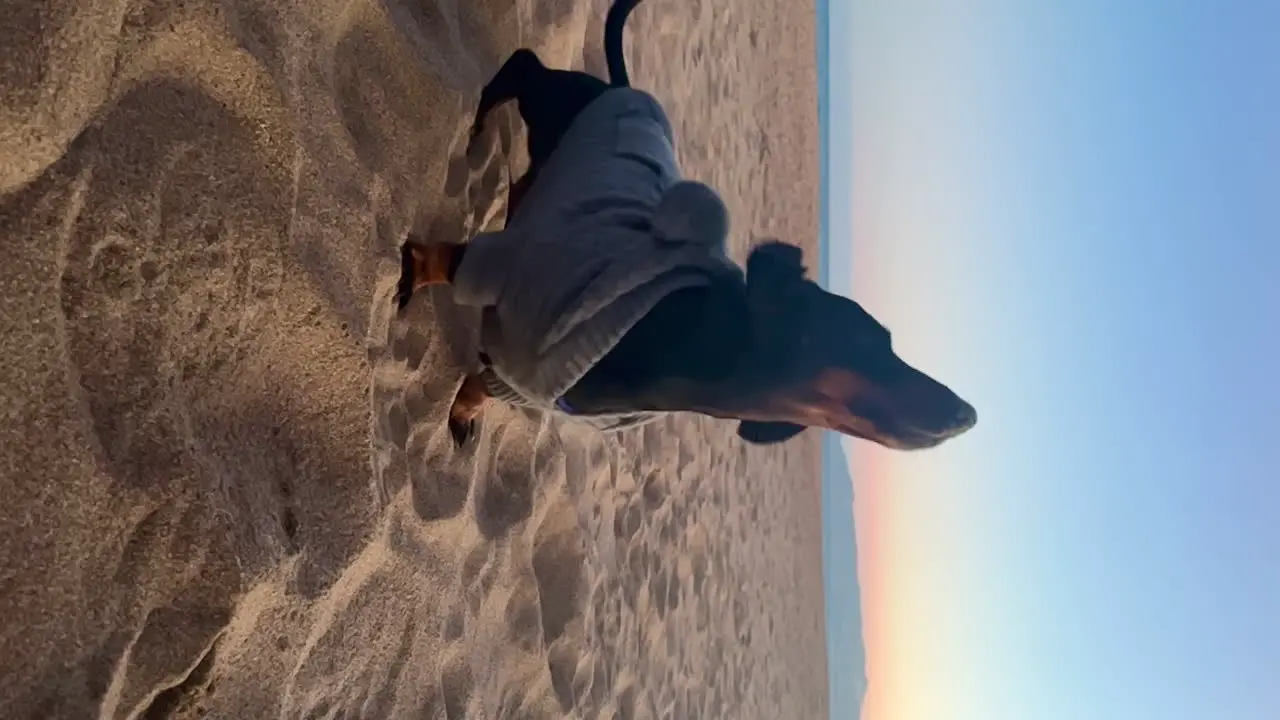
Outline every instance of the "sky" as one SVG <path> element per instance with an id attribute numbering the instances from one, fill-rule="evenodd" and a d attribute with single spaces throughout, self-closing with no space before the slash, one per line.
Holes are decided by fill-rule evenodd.
<path id="1" fill-rule="evenodd" d="M 832 688 L 832 717 L 872 720 L 1105 720 L 1176 719 L 1275 720 L 1280 714 L 1280 311 L 1280 5 L 1276 0 L 1161 1 L 831 0 L 828 16 L 826 268 L 830 287 L 854 298 L 892 330 L 897 353 L 972 401 L 980 416 L 975 430 L 934 450 L 904 454 L 846 441 L 857 552 L 835 557 L 844 532 L 838 508 L 826 507 L 829 643 L 833 684 L 862 673 L 852 620 L 861 626 L 868 689 L 860 709 L 846 688 Z"/>

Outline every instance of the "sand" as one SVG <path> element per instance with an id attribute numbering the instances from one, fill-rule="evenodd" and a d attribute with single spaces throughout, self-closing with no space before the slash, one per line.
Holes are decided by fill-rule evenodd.
<path id="1" fill-rule="evenodd" d="M 398 244 L 409 229 L 455 239 L 501 222 L 510 170 L 524 170 L 523 131 L 511 109 L 496 115 L 487 141 L 469 158 L 462 148 L 480 86 L 513 48 L 531 45 L 550 63 L 600 71 L 604 0 L 357 2 L 30 0 L 5 4 L 0 29 L 0 321 L 4 324 L 0 385 L 0 718 L 648 718 L 816 718 L 827 712 L 821 592 L 818 437 L 809 432 L 778 450 L 744 447 L 728 423 L 684 416 L 609 438 L 493 406 L 474 447 L 453 449 L 443 418 L 475 339 L 475 318 L 440 294 L 420 296 L 404 320 L 392 316 Z M 816 248 L 818 163 L 813 7 L 748 0 L 711 4 L 648 0 L 631 20 L 627 46 L 635 81 L 667 104 L 687 174 L 718 186 L 733 212 L 735 256 L 770 233 Z"/>

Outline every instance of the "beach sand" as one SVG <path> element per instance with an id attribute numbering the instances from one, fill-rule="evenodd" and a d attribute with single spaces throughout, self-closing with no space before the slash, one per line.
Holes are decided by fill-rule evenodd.
<path id="1" fill-rule="evenodd" d="M 4 324 L 0 388 L 0 718 L 814 718 L 826 716 L 819 496 L 819 438 L 812 431 L 776 450 L 744 447 L 728 423 L 683 416 L 608 438 L 494 405 L 474 447 L 454 450 L 443 419 L 475 340 L 475 316 L 450 305 L 445 292 L 420 294 L 404 320 L 392 316 L 398 245 L 409 230 L 455 239 L 501 222 L 510 170 L 524 170 L 523 129 L 511 107 L 494 116 L 486 143 L 466 158 L 466 133 L 480 88 L 512 49 L 530 45 L 550 64 L 602 71 L 603 0 L 355 2 L 236 0 L 29 0 L 5 5 L 0 23 L 0 322 Z M 645 1 L 627 27 L 633 83 L 658 95 L 670 112 L 685 173 L 719 187 L 732 211 L 735 258 L 768 234 L 801 243 L 816 263 L 819 160 L 813 3 Z"/>

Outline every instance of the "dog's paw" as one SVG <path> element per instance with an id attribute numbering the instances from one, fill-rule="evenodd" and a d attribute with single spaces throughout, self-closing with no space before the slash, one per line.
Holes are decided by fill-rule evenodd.
<path id="1" fill-rule="evenodd" d="M 466 446 L 470 441 L 476 437 L 477 423 L 476 419 L 462 420 L 450 417 L 448 423 L 449 430 L 456 447 L 460 449 Z"/>
<path id="2" fill-rule="evenodd" d="M 394 299 L 398 313 L 403 313 L 412 296 L 415 279 L 415 271 L 413 254 L 409 243 L 404 243 L 401 247 L 401 272 Z"/>
<path id="3" fill-rule="evenodd" d="M 472 124 L 468 136 L 466 148 L 466 153 L 468 157 L 472 156 L 481 148 L 480 141 L 485 132 L 486 124 L 482 118 L 477 118 Z"/>
<path id="4" fill-rule="evenodd" d="M 740 421 L 737 433 L 744 441 L 757 445 L 771 445 L 787 441 L 804 431 L 805 427 L 791 423 L 783 422 L 757 421 Z"/>

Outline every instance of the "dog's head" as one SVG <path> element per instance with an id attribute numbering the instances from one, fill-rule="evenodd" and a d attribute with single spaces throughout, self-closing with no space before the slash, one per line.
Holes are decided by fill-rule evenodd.
<path id="1" fill-rule="evenodd" d="M 784 441 L 808 427 L 821 427 L 901 450 L 927 449 L 968 430 L 977 422 L 975 409 L 944 385 L 906 363 L 894 353 L 889 331 L 854 301 L 826 291 L 805 277 L 800 249 L 775 240 L 755 248 L 747 263 L 747 288 L 752 330 L 752 348 L 747 370 L 753 390 L 741 399 L 747 406 L 736 408 L 732 415 L 740 419 L 739 435 L 752 443 L 766 444 Z"/>

